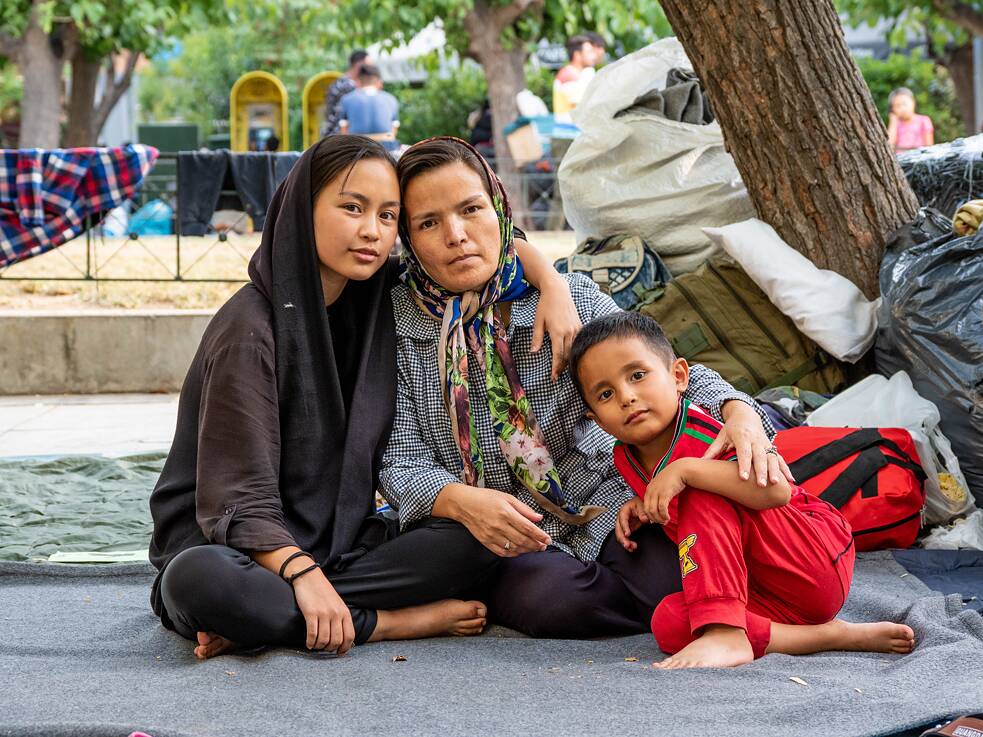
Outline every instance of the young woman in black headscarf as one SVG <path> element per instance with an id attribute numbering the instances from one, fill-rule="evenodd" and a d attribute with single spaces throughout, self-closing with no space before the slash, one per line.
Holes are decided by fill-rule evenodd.
<path id="1" fill-rule="evenodd" d="M 399 191 L 393 160 L 378 143 L 359 136 L 332 136 L 319 142 L 301 157 L 271 202 L 261 244 L 248 266 L 251 281 L 220 309 L 204 334 L 181 393 L 175 439 L 150 502 L 155 527 L 149 556 L 160 572 L 151 593 L 152 606 L 166 627 L 196 642 L 195 655 L 205 659 L 238 646 L 283 645 L 343 653 L 364 641 L 481 632 L 487 612 L 482 602 L 461 600 L 491 573 L 498 560 L 459 523 L 431 518 L 398 536 L 396 520 L 375 512 L 374 495 L 381 458 L 392 426 L 395 402 L 395 339 L 390 291 L 396 280 L 397 262 L 389 256 L 397 234 Z M 553 285 L 556 296 L 548 323 L 555 342 L 571 339 L 579 324 L 568 292 L 542 257 L 523 242 L 519 251 L 531 281 Z"/>

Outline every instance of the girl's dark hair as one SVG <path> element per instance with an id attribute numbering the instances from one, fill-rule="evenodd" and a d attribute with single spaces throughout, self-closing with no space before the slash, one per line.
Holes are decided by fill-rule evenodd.
<path id="1" fill-rule="evenodd" d="M 312 199 L 313 201 L 327 184 L 360 161 L 368 159 L 382 159 L 396 169 L 396 164 L 392 157 L 379 142 L 360 135 L 331 135 L 320 140 L 315 146 L 311 162 L 311 183 Z"/>
<path id="2" fill-rule="evenodd" d="M 889 107 L 899 96 L 905 96 L 909 97 L 913 100 L 915 100 L 915 96 L 912 90 L 906 87 L 899 87 L 892 91 L 889 96 L 888 101 Z"/>
<path id="3" fill-rule="evenodd" d="M 492 185 L 480 155 L 462 141 L 450 138 L 439 138 L 418 143 L 412 146 L 401 155 L 397 165 L 397 174 L 401 196 L 405 196 L 406 190 L 410 182 L 417 177 L 429 171 L 455 163 L 463 163 L 474 171 L 480 178 L 489 197 L 493 197 Z M 406 227 L 407 208 L 402 208 L 400 212 L 401 227 Z"/>

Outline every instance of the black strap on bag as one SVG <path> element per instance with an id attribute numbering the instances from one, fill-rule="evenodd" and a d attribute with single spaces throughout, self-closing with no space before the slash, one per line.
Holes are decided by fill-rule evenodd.
<path id="1" fill-rule="evenodd" d="M 821 446 L 789 465 L 793 477 L 799 482 L 808 480 L 852 455 L 858 455 L 829 485 L 819 497 L 840 510 L 859 488 L 863 498 L 876 497 L 878 493 L 877 478 L 879 471 L 888 465 L 895 465 L 911 471 L 923 483 L 927 476 L 920 465 L 895 442 L 885 437 L 875 428 L 864 428 Z M 887 448 L 901 458 L 885 454 L 881 448 Z"/>

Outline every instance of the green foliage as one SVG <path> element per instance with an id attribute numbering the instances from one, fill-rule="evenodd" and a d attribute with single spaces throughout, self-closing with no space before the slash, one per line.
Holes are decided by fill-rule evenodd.
<path id="1" fill-rule="evenodd" d="M 92 58 L 98 58 L 125 49 L 153 55 L 166 44 L 168 36 L 184 33 L 207 22 L 220 20 L 226 16 L 222 0 L 48 0 L 41 4 L 40 20 L 43 28 L 49 32 L 57 25 L 74 25 L 84 52 Z M 0 32 L 17 39 L 24 33 L 31 10 L 32 0 L 4 0 L 0 5 Z"/>
<path id="2" fill-rule="evenodd" d="M 402 142 L 410 144 L 436 135 L 452 135 L 467 139 L 469 135 L 467 120 L 469 114 L 482 105 L 488 93 L 483 73 L 473 63 L 456 68 L 449 77 L 443 79 L 432 76 L 424 86 L 416 88 L 407 86 L 387 85 L 387 89 L 400 101 L 400 128 L 399 137 Z"/>
<path id="3" fill-rule="evenodd" d="M 203 139 L 216 131 L 216 123 L 229 119 L 229 94 L 234 83 L 244 73 L 257 70 L 270 72 L 280 78 L 288 92 L 288 123 L 291 147 L 298 148 L 302 140 L 301 97 L 304 85 L 311 76 L 326 70 L 344 68 L 347 51 L 339 45 L 325 46 L 323 40 L 330 37 L 310 14 L 318 11 L 305 0 L 293 0 L 269 8 L 259 5 L 238 6 L 230 2 L 233 21 L 230 25 L 207 27 L 185 36 L 181 55 L 168 61 L 156 61 L 140 73 L 140 101 L 141 119 L 147 121 L 181 120 L 198 124 Z"/>
<path id="4" fill-rule="evenodd" d="M 951 81 L 945 69 L 917 55 L 892 54 L 887 60 L 861 59 L 858 63 L 881 115 L 886 123 L 888 112 L 888 97 L 893 90 L 899 87 L 909 87 L 915 94 L 918 113 L 927 115 L 933 120 L 936 142 L 948 141 L 963 135 L 962 124 Z"/>
<path id="5" fill-rule="evenodd" d="M 553 81 L 557 71 L 542 67 L 527 67 L 525 74 L 527 88 L 546 103 L 547 107 L 552 110 Z"/>
<path id="6" fill-rule="evenodd" d="M 176 58 L 163 62 L 155 62 L 144 69 L 139 76 L 139 102 L 142 121 L 182 120 L 198 125 L 203 139 L 213 132 L 214 120 L 227 120 L 229 116 L 229 94 L 236 79 L 244 72 L 256 68 L 256 58 L 250 35 L 236 28 L 212 28 L 189 35 L 184 39 L 182 53 Z"/>
<path id="7" fill-rule="evenodd" d="M 969 41 L 970 37 L 966 30 L 939 12 L 934 0 L 833 0 L 837 10 L 846 15 L 850 23 L 857 25 L 864 24 L 874 26 L 878 21 L 887 20 L 891 25 L 888 41 L 895 47 L 906 47 L 909 34 L 928 39 L 931 43 L 934 53 L 941 53 L 948 44 L 961 45 Z M 963 4 L 978 12 L 983 12 L 983 3 L 979 0 L 963 0 Z"/>
<path id="8" fill-rule="evenodd" d="M 22 80 L 16 67 L 13 63 L 0 58 L 0 148 L 9 148 L 17 146 L 16 140 L 6 140 L 3 131 L 3 126 L 17 120 L 19 116 L 19 106 L 22 95 Z"/>

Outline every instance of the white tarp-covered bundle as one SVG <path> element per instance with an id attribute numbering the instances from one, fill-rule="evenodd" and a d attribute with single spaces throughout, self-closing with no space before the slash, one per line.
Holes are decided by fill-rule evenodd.
<path id="1" fill-rule="evenodd" d="M 577 241 L 620 234 L 639 234 L 658 252 L 674 275 L 692 271 L 719 250 L 701 230 L 751 218 L 756 214 L 731 157 L 726 151 L 718 122 L 701 125 L 673 121 L 642 108 L 617 116 L 645 94 L 665 87 L 670 69 L 693 69 L 677 39 L 668 37 L 602 68 L 588 88 L 580 105 L 573 112 L 573 120 L 583 131 L 566 152 L 558 173 L 566 218 L 575 229 Z"/>

